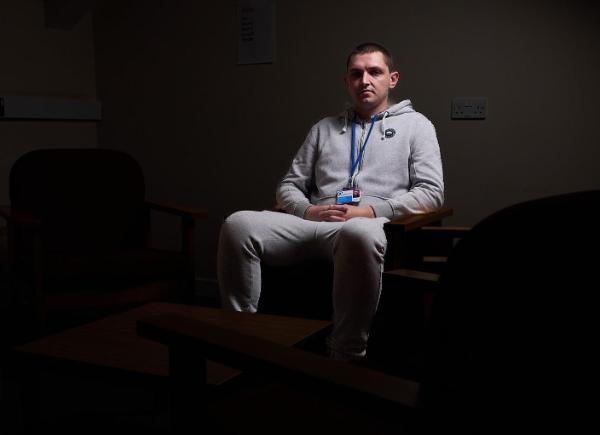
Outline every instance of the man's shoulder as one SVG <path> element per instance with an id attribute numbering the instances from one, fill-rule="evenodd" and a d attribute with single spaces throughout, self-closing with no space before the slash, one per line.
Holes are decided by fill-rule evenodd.
<path id="1" fill-rule="evenodd" d="M 343 126 L 344 121 L 344 117 L 341 114 L 335 115 L 326 116 L 314 123 L 313 128 L 329 128 L 333 126 L 338 127 Z"/>
<path id="2" fill-rule="evenodd" d="M 391 121 L 395 120 L 409 122 L 426 123 L 431 122 L 427 116 L 420 112 L 416 111 L 412 111 L 393 116 L 388 118 L 386 121 Z"/>

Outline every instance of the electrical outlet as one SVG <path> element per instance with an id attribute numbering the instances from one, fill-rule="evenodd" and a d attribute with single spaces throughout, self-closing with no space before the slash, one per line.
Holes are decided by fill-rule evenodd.
<path id="1" fill-rule="evenodd" d="M 477 119 L 481 120 L 486 118 L 486 110 L 487 100 L 484 98 L 455 98 L 452 100 L 451 113 L 451 119 Z"/>

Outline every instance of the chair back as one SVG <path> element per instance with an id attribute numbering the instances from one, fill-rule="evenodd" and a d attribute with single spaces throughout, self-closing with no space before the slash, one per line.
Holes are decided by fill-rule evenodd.
<path id="1" fill-rule="evenodd" d="M 145 245 L 149 221 L 149 212 L 145 205 L 145 185 L 141 167 L 132 157 L 121 151 L 106 149 L 41 149 L 26 153 L 15 162 L 10 172 L 10 200 L 12 209 L 30 213 L 42 219 L 45 249 L 58 252 L 107 252 Z"/>
<path id="2" fill-rule="evenodd" d="M 497 212 L 476 225 L 454 248 L 440 279 L 441 289 L 434 299 L 423 396 L 427 407 L 436 415 L 431 421 L 457 421 L 464 431 L 466 422 L 488 434 L 495 429 L 559 424 L 555 417 L 569 415 L 565 410 L 576 411 L 584 402 L 582 393 L 596 369 L 592 367 L 598 316 L 592 301 L 597 290 L 597 248 L 600 243 L 600 229 L 594 219 L 600 208 L 600 191 L 588 191 L 555 196 L 521 203 Z"/>

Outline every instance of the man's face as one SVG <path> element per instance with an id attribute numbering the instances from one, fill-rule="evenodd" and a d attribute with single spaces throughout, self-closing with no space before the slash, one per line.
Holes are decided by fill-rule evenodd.
<path id="1" fill-rule="evenodd" d="M 395 87 L 399 78 L 398 72 L 391 72 L 385 62 L 384 55 L 380 52 L 373 52 L 371 53 L 358 54 L 351 57 L 345 77 L 345 82 L 349 93 L 353 101 L 355 109 L 362 115 L 371 116 L 386 109 L 388 104 L 388 97 L 389 91 Z"/>

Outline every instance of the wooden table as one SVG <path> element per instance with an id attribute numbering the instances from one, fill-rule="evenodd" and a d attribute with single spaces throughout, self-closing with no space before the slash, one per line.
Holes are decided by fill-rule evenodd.
<path id="1" fill-rule="evenodd" d="M 168 355 L 166 346 L 140 337 L 136 333 L 136 320 L 163 314 L 177 314 L 197 319 L 229 329 L 273 341 L 277 343 L 292 346 L 327 328 L 331 323 L 325 321 L 278 316 L 232 312 L 213 308 L 167 303 L 151 303 L 146 305 L 16 347 L 14 351 L 16 357 L 47 366 L 70 365 L 73 370 L 94 370 L 134 377 L 140 376 L 166 378 L 168 374 Z M 232 379 L 241 372 L 219 364 L 210 362 L 207 368 L 207 384 L 220 385 Z"/>
<path id="2" fill-rule="evenodd" d="M 331 323 L 324 321 L 268 315 L 241 313 L 196 306 L 165 303 L 152 303 L 16 347 L 12 350 L 10 366 L 22 392 L 21 397 L 22 422 L 26 432 L 35 433 L 42 429 L 44 423 L 40 419 L 43 407 L 38 374 L 47 371 L 75 376 L 79 379 L 99 380 L 110 385 L 137 386 L 159 392 L 171 391 L 172 387 L 169 383 L 169 358 L 167 346 L 138 336 L 136 329 L 138 320 L 166 314 L 177 314 L 289 346 L 297 344 L 304 340 L 327 332 Z M 241 372 L 209 360 L 205 367 L 198 368 L 206 377 L 206 385 L 221 392 L 234 388 Z"/>

